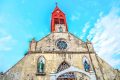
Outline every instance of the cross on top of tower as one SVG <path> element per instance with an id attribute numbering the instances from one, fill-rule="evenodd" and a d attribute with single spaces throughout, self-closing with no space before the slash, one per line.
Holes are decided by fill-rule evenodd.
<path id="1" fill-rule="evenodd" d="M 56 3 L 56 7 L 58 5 L 57 1 Z"/>

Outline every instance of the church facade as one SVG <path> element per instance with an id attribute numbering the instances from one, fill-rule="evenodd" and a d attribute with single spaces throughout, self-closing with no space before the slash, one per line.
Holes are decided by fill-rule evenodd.
<path id="1" fill-rule="evenodd" d="M 49 34 L 40 40 L 38 41 L 37 42 L 34 38 L 30 43 L 29 50 L 27 54 L 16 64 L 14 66 L 4 73 L 0 75 L 0 80 L 120 80 L 120 71 L 115 69 L 114 69 L 97 55 L 95 51 L 91 42 L 87 40 L 86 42 L 85 42 L 78 38 L 68 31 L 68 28 L 65 15 L 59 8 L 57 5 L 56 7 L 52 13 L 51 24 L 51 33 Z"/>

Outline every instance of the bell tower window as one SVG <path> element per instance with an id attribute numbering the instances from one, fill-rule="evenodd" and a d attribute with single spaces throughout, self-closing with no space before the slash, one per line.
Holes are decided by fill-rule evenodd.
<path id="1" fill-rule="evenodd" d="M 59 19 L 57 18 L 54 19 L 54 24 L 59 24 Z"/>
<path id="2" fill-rule="evenodd" d="M 64 19 L 60 19 L 60 24 L 64 24 Z"/>

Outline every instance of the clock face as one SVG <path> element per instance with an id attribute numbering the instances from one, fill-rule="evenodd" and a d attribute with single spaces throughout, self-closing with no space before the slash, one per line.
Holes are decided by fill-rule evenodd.
<path id="1" fill-rule="evenodd" d="M 62 50 L 67 48 L 67 43 L 65 41 L 61 40 L 60 39 L 57 43 L 57 47 Z"/>

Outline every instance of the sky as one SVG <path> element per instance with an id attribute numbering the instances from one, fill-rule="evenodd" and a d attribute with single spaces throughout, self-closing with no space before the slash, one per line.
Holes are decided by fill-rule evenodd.
<path id="1" fill-rule="evenodd" d="M 56 5 L 54 4 L 57 2 L 59 7 L 66 15 L 67 22 L 68 26 L 68 30 L 75 35 L 80 38 L 84 41 L 86 41 L 86 39 L 90 40 L 93 44 L 95 50 L 98 55 L 116 69 L 120 69 L 120 46 L 119 48 L 120 42 L 120 0 L 0 0 L 0 72 L 5 72 L 20 60 L 28 50 L 31 39 L 34 38 L 37 40 L 39 40 L 45 36 L 50 33 L 51 14 L 54 9 Z"/>

